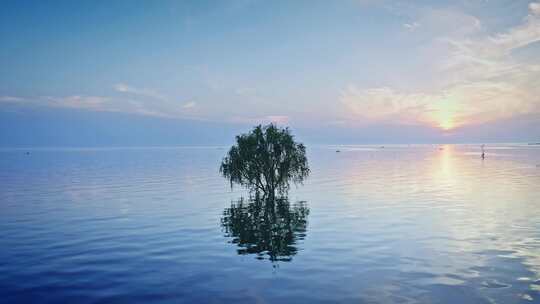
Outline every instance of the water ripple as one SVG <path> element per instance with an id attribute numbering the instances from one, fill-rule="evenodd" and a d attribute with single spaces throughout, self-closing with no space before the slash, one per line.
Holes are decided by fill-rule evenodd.
<path id="1" fill-rule="evenodd" d="M 289 196 L 290 206 L 275 216 L 290 224 L 278 227 L 274 234 L 261 235 L 264 225 L 242 230 L 223 219 L 225 212 L 249 212 L 233 220 L 250 220 L 250 209 L 234 209 L 240 197 L 248 196 L 240 189 L 233 189 L 218 175 L 217 167 L 225 151 L 213 148 L 127 149 L 48 149 L 32 151 L 30 157 L 17 150 L 0 150 L 0 230 L 0 296 L 6 303 L 51 302 L 93 303 L 97 302 L 254 303 L 540 303 L 540 172 L 536 165 L 540 163 L 540 149 L 517 145 L 487 146 L 488 159 L 479 159 L 477 146 L 420 146 L 340 146 L 341 153 L 335 153 L 336 147 L 318 147 L 307 151 L 313 173 L 303 187 L 293 188 Z M 294 205 L 300 201 L 310 212 L 300 216 Z"/>

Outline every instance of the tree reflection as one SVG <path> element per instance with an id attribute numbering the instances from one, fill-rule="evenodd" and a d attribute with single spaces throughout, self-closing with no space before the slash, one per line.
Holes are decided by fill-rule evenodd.
<path id="1" fill-rule="evenodd" d="M 288 261 L 292 260 L 292 256 L 296 254 L 298 250 L 296 246 L 297 241 L 302 239 L 306 236 L 307 218 L 309 211 L 305 202 L 298 202 L 292 205 L 284 198 L 271 200 L 258 198 L 251 200 L 246 200 L 242 199 L 232 203 L 230 208 L 225 209 L 221 220 L 221 224 L 226 235 L 233 238 L 231 243 L 237 244 L 239 248 L 237 251 L 239 255 L 252 254 L 256 254 L 258 259 L 268 259 L 273 262 L 276 261 Z"/>

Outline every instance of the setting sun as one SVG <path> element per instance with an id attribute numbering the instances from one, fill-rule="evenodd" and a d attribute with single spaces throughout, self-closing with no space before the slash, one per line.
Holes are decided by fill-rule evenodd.
<path id="1" fill-rule="evenodd" d="M 454 128 L 455 126 L 453 119 L 451 114 L 447 113 L 444 113 L 442 116 L 439 121 L 439 127 L 444 130 L 449 130 Z"/>
<path id="2" fill-rule="evenodd" d="M 450 96 L 446 96 L 446 97 L 436 104 L 434 114 L 435 112 L 433 119 L 439 128 L 444 130 L 448 130 L 452 129 L 456 126 L 455 121 L 455 116 L 457 105 L 458 103 L 454 97 Z"/>

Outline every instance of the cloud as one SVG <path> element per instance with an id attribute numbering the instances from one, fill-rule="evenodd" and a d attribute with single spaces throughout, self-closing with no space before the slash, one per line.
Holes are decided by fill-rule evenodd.
<path id="1" fill-rule="evenodd" d="M 289 121 L 289 117 L 284 115 L 269 115 L 271 116 L 267 116 L 263 119 L 264 121 L 279 124 L 287 124 Z"/>
<path id="2" fill-rule="evenodd" d="M 49 106 L 60 107 L 87 109 L 99 111 L 113 111 L 113 110 L 108 103 L 111 99 L 107 97 L 97 96 L 91 96 L 71 95 L 73 96 L 57 97 L 47 96 L 43 98 Z"/>
<path id="3" fill-rule="evenodd" d="M 272 123 L 284 125 L 288 124 L 290 120 L 289 116 L 281 115 L 267 115 L 269 116 L 255 117 L 233 117 L 230 121 L 236 123 L 257 124 L 267 124 Z"/>
<path id="4" fill-rule="evenodd" d="M 406 29 L 410 31 L 415 31 L 419 26 L 420 28 L 420 23 L 416 22 L 412 22 L 414 23 L 406 23 L 402 25 L 406 28 Z"/>
<path id="5" fill-rule="evenodd" d="M 167 104 L 154 103 L 149 103 L 142 101 L 118 97 L 104 96 L 70 95 L 68 96 L 41 96 L 29 98 L 24 98 L 12 96 L 4 96 L 0 97 L 0 102 L 19 103 L 23 103 L 28 106 L 42 106 L 77 109 L 101 112 L 118 112 L 132 114 L 170 118 L 185 118 L 186 116 L 182 109 L 195 106 L 195 103 L 188 103 L 182 106 L 171 106 Z"/>
<path id="6" fill-rule="evenodd" d="M 444 8 L 431 7 L 425 8 L 413 7 L 415 8 L 408 8 L 406 15 L 406 18 L 414 21 L 403 24 L 403 27 L 412 32 L 422 26 L 422 33 L 426 35 L 435 36 L 457 37 L 465 35 L 470 35 L 475 34 L 482 30 L 482 23 L 478 18 L 455 8 L 448 7 Z"/>
<path id="7" fill-rule="evenodd" d="M 431 93 L 398 91 L 388 87 L 361 89 L 351 86 L 342 92 L 341 100 L 349 112 L 349 121 L 363 123 L 425 124 L 445 129 L 468 125 L 474 125 L 500 119 L 507 119 L 514 116 L 529 114 L 540 114 L 540 105 L 539 101 L 533 102 L 535 93 L 510 83 L 486 81 L 452 86 L 440 91 Z"/>
<path id="8" fill-rule="evenodd" d="M 197 105 L 195 101 L 190 101 L 180 104 L 155 90 L 144 88 L 137 88 L 123 83 L 119 83 L 113 86 L 117 92 L 128 94 L 132 96 L 129 100 L 124 100 L 124 105 L 122 105 L 120 111 L 142 115 L 156 116 L 174 118 L 179 118 L 186 117 L 187 113 L 186 110 L 194 109 Z M 148 98 L 153 99 L 149 102 Z M 133 98 L 137 98 L 134 101 Z M 127 103 L 130 106 L 126 106 Z"/>
<path id="9" fill-rule="evenodd" d="M 192 101 L 190 102 L 185 103 L 182 107 L 184 109 L 190 109 L 195 107 L 196 105 L 196 103 Z"/>
<path id="10" fill-rule="evenodd" d="M 529 9 L 531 14 L 536 15 L 540 15 L 540 3 L 534 2 L 533 2 L 529 4 Z"/>
<path id="11" fill-rule="evenodd" d="M 505 62 L 510 62 L 510 53 L 515 50 L 529 45 L 536 42 L 540 41 L 540 15 L 537 11 L 540 4 L 536 3 L 530 3 L 529 8 L 530 14 L 525 18 L 523 23 L 499 33 L 485 37 L 478 37 L 444 38 L 438 39 L 444 43 L 446 42 L 451 49 L 450 60 L 455 62 L 464 61 L 469 61 L 476 64 L 485 65 L 501 64 Z"/>
<path id="12" fill-rule="evenodd" d="M 520 24 L 493 35 L 482 34 L 478 31 L 456 30 L 449 32 L 448 36 L 437 37 L 432 41 L 433 54 L 443 54 L 429 65 L 436 67 L 437 78 L 431 87 L 409 91 L 390 86 L 364 88 L 352 85 L 341 91 L 340 102 L 346 106 L 344 115 L 349 121 L 380 122 L 389 122 L 403 124 L 426 124 L 443 128 L 471 125 L 525 115 L 540 115 L 540 65 L 529 60 L 519 60 L 513 55 L 513 51 L 530 45 L 540 40 L 540 5 L 532 2 L 529 6 L 529 13 Z M 468 20 L 470 24 L 480 24 L 475 17 L 462 17 L 461 20 Z M 455 15 L 436 11 L 435 16 Z M 432 16 L 424 20 L 437 19 Z"/>
<path id="13" fill-rule="evenodd" d="M 342 91 L 341 96 L 341 102 L 345 105 L 352 115 L 351 119 L 362 117 L 365 122 L 373 123 L 374 122 L 386 122 L 415 123 L 421 115 L 427 111 L 427 105 L 434 99 L 439 98 L 434 96 L 421 93 L 400 93 L 389 87 L 384 87 L 361 89 L 351 84 L 346 90 Z"/>
<path id="14" fill-rule="evenodd" d="M 496 48 L 497 51 L 506 53 L 518 48 L 523 47 L 535 42 L 540 41 L 540 3 L 531 3 L 529 6 L 529 15 L 525 18 L 525 23 L 509 30 L 508 32 L 499 34 L 493 37 L 490 37 L 488 42 L 483 42 L 489 45 L 489 42 L 493 43 L 492 47 Z"/>
<path id="15" fill-rule="evenodd" d="M 9 96 L 0 96 L 0 102 L 13 103 L 23 103 L 28 106 L 34 106 L 32 105 L 42 106 L 74 108 L 98 111 L 122 111 L 121 102 L 110 97 L 98 96 L 72 95 L 63 97 L 53 96 L 24 97 Z"/>
<path id="16" fill-rule="evenodd" d="M 73 106 L 85 105 L 94 106 L 98 106 L 102 105 L 108 101 L 109 99 L 108 97 L 94 96 L 82 96 L 74 95 L 76 96 L 70 96 L 59 100 L 66 105 Z"/>
<path id="17" fill-rule="evenodd" d="M 27 101 L 25 99 L 21 97 L 9 96 L 0 96 L 0 102 L 13 103 L 18 103 Z"/>
<path id="18" fill-rule="evenodd" d="M 167 100 L 167 98 L 163 95 L 154 90 L 143 88 L 138 88 L 128 85 L 124 83 L 117 83 L 119 84 L 114 85 L 114 89 L 119 92 L 122 93 L 126 93 L 139 96 L 145 97 L 149 97 L 154 99 L 163 100 Z"/>
<path id="19" fill-rule="evenodd" d="M 32 106 L 42 106 L 66 108 L 79 109 L 100 112 L 117 112 L 149 116 L 168 118 L 180 118 L 203 119 L 195 116 L 190 110 L 197 106 L 196 102 L 191 101 L 183 104 L 173 103 L 166 101 L 156 101 L 148 102 L 144 100 L 114 96 L 68 95 L 70 96 L 41 96 L 30 98 L 24 98 L 12 96 L 0 96 L 0 102 L 24 102 L 25 105 Z"/>

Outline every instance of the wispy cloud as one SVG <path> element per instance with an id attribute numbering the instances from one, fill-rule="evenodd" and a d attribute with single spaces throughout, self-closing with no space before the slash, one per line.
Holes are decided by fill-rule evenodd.
<path id="1" fill-rule="evenodd" d="M 11 103 L 19 103 L 27 101 L 25 99 L 21 97 L 9 96 L 0 96 L 0 102 Z"/>
<path id="2" fill-rule="evenodd" d="M 416 22 L 411 22 L 413 23 L 407 23 L 403 24 L 404 28 L 405 28 L 410 31 L 415 31 L 419 26 L 420 28 L 420 23 Z"/>
<path id="3" fill-rule="evenodd" d="M 531 3 L 529 6 L 529 15 L 525 18 L 525 22 L 523 24 L 513 28 L 508 31 L 489 38 L 489 42 L 484 41 L 488 46 L 490 41 L 491 42 L 496 51 L 507 53 L 515 49 L 526 46 L 535 42 L 540 41 L 540 3 Z"/>
<path id="4" fill-rule="evenodd" d="M 72 95 L 74 96 L 58 97 L 53 97 L 49 96 L 44 99 L 48 101 L 49 105 L 53 106 L 75 108 L 90 109 L 101 110 L 106 109 L 107 104 L 111 99 L 107 97 L 95 96 L 88 96 Z"/>
<path id="5" fill-rule="evenodd" d="M 283 125 L 287 124 L 291 121 L 290 120 L 289 116 L 283 115 L 267 115 L 269 116 L 255 117 L 232 117 L 231 122 L 239 123 L 254 124 L 264 124 L 273 123 Z"/>
<path id="6" fill-rule="evenodd" d="M 182 108 L 185 109 L 191 109 L 195 107 L 196 107 L 196 103 L 192 101 L 190 102 L 188 102 L 182 105 Z"/>
<path id="7" fill-rule="evenodd" d="M 529 9 L 531 13 L 532 14 L 536 15 L 540 15 L 540 3 L 533 2 L 529 4 Z"/>
<path id="8" fill-rule="evenodd" d="M 154 90 L 149 89 L 145 88 L 139 88 L 123 83 L 119 83 L 115 85 L 114 84 L 114 88 L 117 92 L 130 94 L 138 96 L 147 97 L 160 100 L 165 100 L 168 98 L 167 97 Z"/>
<path id="9" fill-rule="evenodd" d="M 535 2 L 529 5 L 529 14 L 524 18 L 522 23 L 494 35 L 482 35 L 477 31 L 454 31 L 448 36 L 439 37 L 433 40 L 433 47 L 439 50 L 447 50 L 441 61 L 431 63 L 438 68 L 438 81 L 441 85 L 437 88 L 418 89 L 412 92 L 390 87 L 363 88 L 352 85 L 341 92 L 341 101 L 350 112 L 346 115 L 352 121 L 361 116 L 367 122 L 381 121 L 406 124 L 413 123 L 422 123 L 445 128 L 474 124 L 521 115 L 540 115 L 540 65 L 526 60 L 518 60 L 511 52 L 530 45 L 540 40 L 540 4 Z M 473 16 L 460 18 L 479 27 L 481 23 Z M 435 19 L 445 15 L 442 11 L 437 11 Z"/>
<path id="10" fill-rule="evenodd" d="M 68 95 L 70 96 L 39 96 L 30 98 L 26 98 L 11 96 L 0 96 L 0 102 L 7 103 L 23 103 L 29 106 L 42 106 L 77 109 L 99 112 L 115 112 L 140 115 L 169 118 L 194 118 L 192 109 L 196 107 L 196 103 L 192 101 L 184 103 L 171 104 L 164 101 L 156 101 L 148 102 L 144 100 L 111 96 Z"/>

